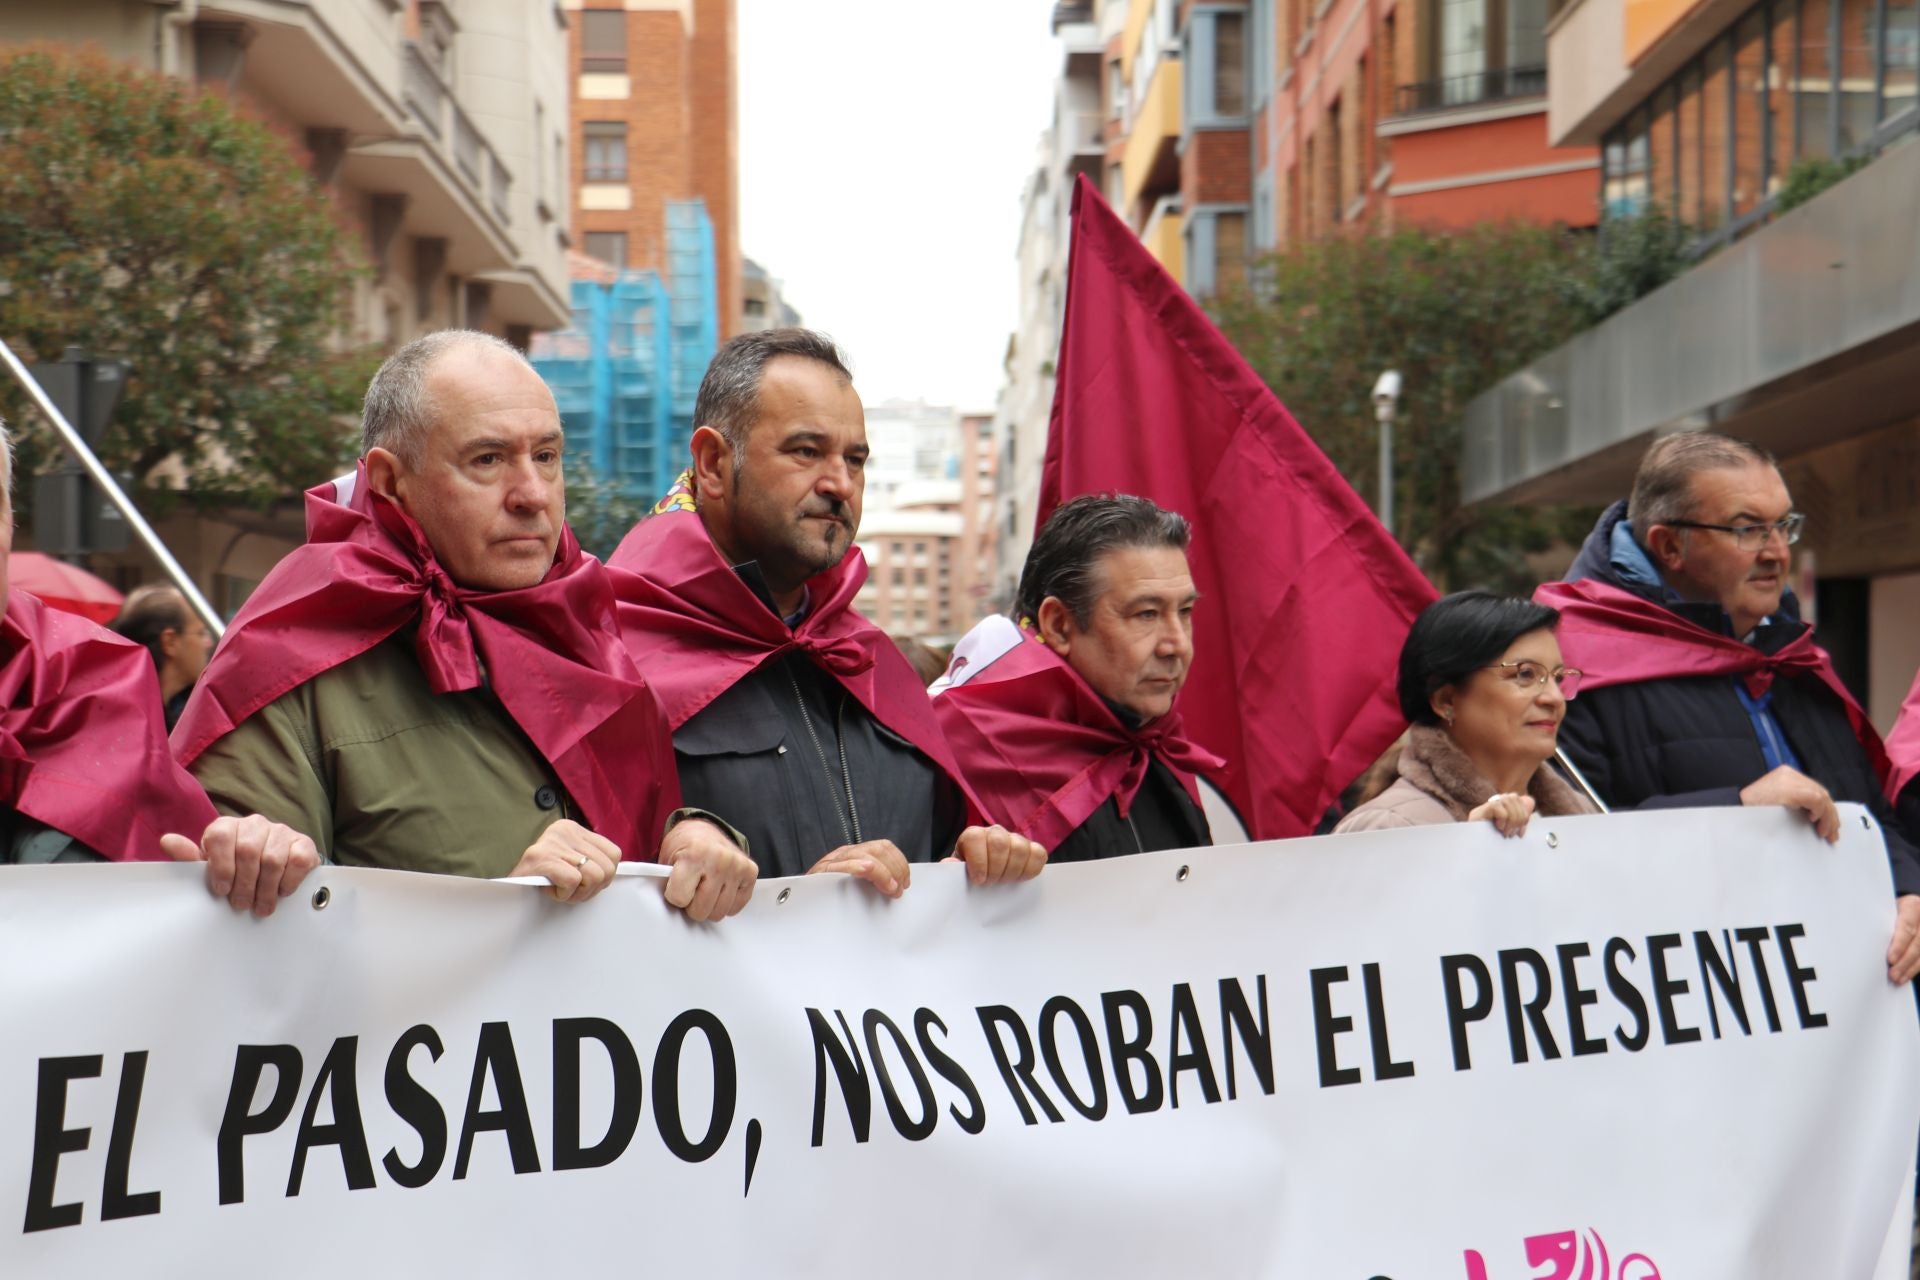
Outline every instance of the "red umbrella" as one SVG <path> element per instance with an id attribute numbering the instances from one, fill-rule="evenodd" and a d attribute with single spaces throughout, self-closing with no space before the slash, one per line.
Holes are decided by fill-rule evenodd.
<path id="1" fill-rule="evenodd" d="M 84 570 L 37 552 L 13 552 L 9 559 L 10 588 L 26 591 L 38 597 L 50 607 L 72 613 L 105 626 L 117 616 L 124 598 L 122 593 L 100 578 Z"/>

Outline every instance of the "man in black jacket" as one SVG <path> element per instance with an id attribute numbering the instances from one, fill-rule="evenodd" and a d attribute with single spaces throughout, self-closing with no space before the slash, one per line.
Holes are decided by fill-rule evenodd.
<path id="1" fill-rule="evenodd" d="M 1064 862 L 1212 844 L 1201 796 L 1201 771 L 1223 763 L 1187 739 L 1175 705 L 1192 661 L 1192 617 L 1198 598 L 1186 556 L 1190 528 L 1183 516 L 1131 495 L 1095 494 L 1073 499 L 1053 511 L 1038 534 L 1022 572 L 1017 601 L 1020 619 L 989 617 L 958 644 L 948 675 L 934 685 L 935 708 L 962 770 L 991 818 L 1051 848 L 1051 861 Z"/>
<path id="2" fill-rule="evenodd" d="M 955 855 L 976 885 L 1031 878 L 1046 864 L 1045 848 L 996 826 L 969 824 L 970 802 L 918 676 L 891 640 L 853 607 L 867 568 L 853 542 L 859 527 L 868 451 L 863 407 L 840 352 L 824 335 L 792 328 L 739 335 L 717 353 L 700 386 L 691 441 L 692 469 L 657 510 L 633 529 L 611 559 L 624 637 L 671 725 L 683 799 L 729 820 L 744 836 L 763 877 L 839 872 L 863 878 L 892 898 L 905 891 L 914 865 Z"/>
<path id="3" fill-rule="evenodd" d="M 1865 718 L 1815 665 L 1830 667 L 1807 641 L 1793 650 L 1800 662 L 1767 664 L 1765 677 L 1682 674 L 1589 688 L 1569 707 L 1559 741 L 1600 797 L 1614 808 L 1782 805 L 1803 811 L 1825 839 L 1838 838 L 1837 800 L 1867 804 L 1884 830 L 1899 913 L 1888 957 L 1890 978 L 1903 984 L 1920 974 L 1920 853 L 1882 794 L 1880 778 L 1859 731 Z M 1771 455 L 1748 443 L 1709 432 L 1690 432 L 1656 441 L 1641 464 L 1630 499 L 1606 511 L 1566 577 L 1569 583 L 1598 583 L 1622 593 L 1598 602 L 1603 610 L 1663 609 L 1681 623 L 1671 634 L 1698 636 L 1701 651 L 1728 652 L 1732 640 L 1755 649 L 1755 666 L 1786 654 L 1810 632 L 1787 585 L 1790 549 L 1803 524 Z M 1547 587 L 1541 599 L 1571 609 L 1567 588 Z"/>

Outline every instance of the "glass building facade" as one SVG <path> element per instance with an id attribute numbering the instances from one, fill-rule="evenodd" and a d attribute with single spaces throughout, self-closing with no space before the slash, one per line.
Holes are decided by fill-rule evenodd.
<path id="1" fill-rule="evenodd" d="M 1916 125 L 1916 72 L 1920 70 L 1920 6 L 1911 0 L 1765 0 L 1742 15 L 1605 137 L 1602 158 L 1603 207 L 1607 217 L 1630 215 L 1656 201 L 1707 241 L 1730 237 L 1762 217 L 1796 162 L 1870 154 Z"/>

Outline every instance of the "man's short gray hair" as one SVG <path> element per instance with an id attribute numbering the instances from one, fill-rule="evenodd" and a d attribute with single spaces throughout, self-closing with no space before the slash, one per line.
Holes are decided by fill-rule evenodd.
<path id="1" fill-rule="evenodd" d="M 526 365 L 526 355 L 502 339 L 480 331 L 453 329 L 433 332 L 409 342 L 389 356 L 370 381 L 362 407 L 362 454 L 375 447 L 387 449 L 409 467 L 419 465 L 427 437 L 435 422 L 436 410 L 425 387 L 434 361 L 455 349 L 468 348 L 502 353 Z"/>
<path id="2" fill-rule="evenodd" d="M 1687 431 L 1661 438 L 1648 449 L 1637 472 L 1629 501 L 1628 516 L 1635 534 L 1644 539 L 1647 530 L 1657 524 L 1670 524 L 1694 518 L 1693 477 L 1706 471 L 1739 470 L 1758 465 L 1778 466 L 1773 455 L 1758 445 L 1711 431 Z"/>
<path id="3" fill-rule="evenodd" d="M 737 335 L 720 348 L 710 363 L 698 391 L 693 418 L 694 425 L 712 427 L 724 436 L 738 465 L 743 456 L 748 434 L 757 416 L 758 395 L 767 363 L 780 356 L 795 356 L 828 366 L 849 384 L 853 379 L 845 356 L 829 336 L 804 328 L 788 327 Z"/>

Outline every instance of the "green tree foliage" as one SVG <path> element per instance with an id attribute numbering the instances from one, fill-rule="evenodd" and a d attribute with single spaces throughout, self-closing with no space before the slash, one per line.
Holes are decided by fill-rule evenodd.
<path id="1" fill-rule="evenodd" d="M 650 498 L 631 496 L 618 485 L 599 476 L 585 462 L 569 459 L 566 468 L 567 519 L 583 549 L 604 561 L 608 559 L 629 530 L 650 511 L 658 496 Z"/>
<path id="2" fill-rule="evenodd" d="M 292 144 L 223 96 L 89 55 L 18 46 L 0 51 L 0 330 L 23 359 L 55 359 L 69 344 L 131 362 L 129 387 L 103 443 L 104 462 L 153 494 L 154 469 L 170 459 L 185 467 L 192 501 L 202 506 L 270 502 L 337 472 L 353 453 L 353 433 L 342 416 L 352 412 L 378 357 L 336 349 L 343 307 L 357 270 L 350 238 Z M 45 464 L 59 445 L 11 379 L 0 379 L 0 412 L 15 424 L 23 473 Z"/>
<path id="3" fill-rule="evenodd" d="M 1525 556 L 1583 536 L 1595 516 L 1590 509 L 1464 507 L 1460 500 L 1460 420 L 1466 404 L 1496 381 L 1557 346 L 1589 323 L 1588 311 L 1571 287 L 1591 278 L 1591 246 L 1563 230 L 1491 223 L 1450 234 L 1412 229 L 1307 241 L 1263 263 L 1257 289 L 1228 295 L 1214 306 L 1214 319 L 1353 486 L 1371 500 L 1378 490 L 1378 430 L 1370 391 L 1381 370 L 1400 370 L 1405 386 L 1395 427 L 1395 536 L 1443 591 L 1473 586 L 1525 592 L 1534 584 Z"/>
<path id="4" fill-rule="evenodd" d="M 1854 155 L 1836 159 L 1810 157 L 1795 162 L 1788 171 L 1783 185 L 1775 201 L 1775 214 L 1784 213 L 1810 200 L 1865 166 L 1871 157 L 1864 155 Z"/>
<path id="5" fill-rule="evenodd" d="M 1582 310 L 1586 324 L 1594 324 L 1634 303 L 1684 272 L 1693 260 L 1690 250 L 1698 231 L 1672 217 L 1661 204 L 1655 203 L 1631 216 L 1609 218 L 1596 243 L 1589 267 L 1571 282 L 1571 295 Z"/>

